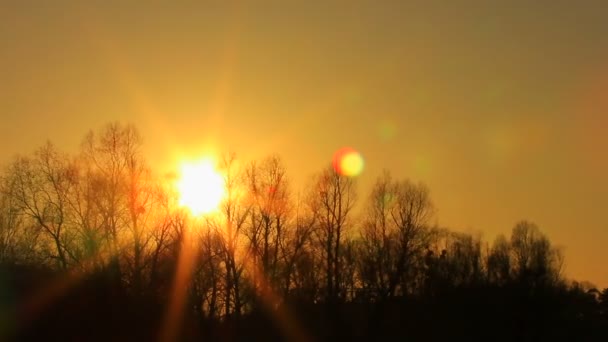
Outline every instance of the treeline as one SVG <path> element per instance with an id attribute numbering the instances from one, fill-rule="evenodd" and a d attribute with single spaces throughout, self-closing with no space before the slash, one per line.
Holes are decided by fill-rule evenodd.
<path id="1" fill-rule="evenodd" d="M 79 152 L 70 156 L 48 143 L 29 155 L 17 157 L 3 169 L 0 182 L 0 263 L 17 299 L 10 310 L 16 319 L 4 332 L 37 336 L 35 330 L 45 325 L 34 316 L 44 317 L 45 310 L 84 312 L 86 316 L 104 316 L 93 329 L 101 329 L 112 315 L 127 315 L 130 325 L 119 328 L 145 330 L 144 336 L 163 336 L 174 339 L 166 322 L 178 317 L 184 336 L 200 336 L 225 327 L 242 327 L 263 315 L 268 328 L 283 338 L 331 336 L 367 337 L 399 332 L 404 336 L 448 337 L 458 335 L 457 330 L 432 331 L 433 326 L 462 322 L 460 315 L 477 309 L 476 319 L 491 328 L 493 320 L 514 323 L 506 329 L 524 334 L 504 336 L 532 338 L 545 335 L 528 326 L 542 317 L 529 316 L 530 310 L 563 325 L 546 330 L 555 332 L 561 329 L 597 337 L 608 325 L 608 290 L 599 291 L 590 286 L 566 281 L 562 274 L 564 258 L 534 223 L 523 221 L 516 223 L 509 237 L 500 235 L 491 243 L 484 242 L 480 236 L 453 231 L 431 225 L 434 209 L 428 187 L 384 172 L 376 181 L 370 194 L 359 196 L 354 178 L 343 176 L 331 166 L 321 169 L 301 196 L 294 196 L 284 165 L 278 155 L 243 164 L 232 155 L 221 157 L 219 168 L 225 177 L 226 195 L 217 213 L 196 219 L 177 205 L 178 199 L 170 180 L 152 173 L 141 153 L 141 138 L 133 126 L 114 123 L 85 136 Z M 55 283 L 63 284 L 55 297 L 62 298 L 81 292 L 80 302 L 94 295 L 105 300 L 85 309 L 74 304 L 57 309 L 53 298 L 26 305 L 28 299 Z M 362 212 L 353 212 L 356 201 L 361 201 Z M 185 293 L 181 303 L 175 293 Z M 514 314 L 499 314 L 501 308 Z M 429 329 L 416 335 L 421 326 Z"/>

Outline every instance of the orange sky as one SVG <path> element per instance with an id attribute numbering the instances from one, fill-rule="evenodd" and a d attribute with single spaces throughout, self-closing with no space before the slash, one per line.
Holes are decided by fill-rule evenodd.
<path id="1" fill-rule="evenodd" d="M 160 172 L 171 171 L 180 155 L 194 155 L 210 148 L 217 151 L 234 150 L 246 160 L 277 152 L 284 158 L 295 186 L 301 188 L 308 176 L 327 165 L 338 148 L 351 145 L 363 154 L 367 166 L 359 181 L 362 199 L 383 167 L 391 170 L 395 176 L 425 181 L 431 188 L 439 224 L 467 231 L 481 231 L 489 241 L 499 232 L 508 233 L 517 220 L 525 218 L 536 222 L 555 244 L 565 246 L 567 276 L 608 287 L 608 269 L 602 261 L 608 260 L 608 179 L 608 50 L 608 4 L 604 1 L 495 1 L 462 1 L 439 5 L 431 1 L 355 1 L 332 5 L 309 1 L 280 6 L 282 1 L 176 5 L 140 5 L 111 1 L 103 5 L 73 6 L 61 1 L 13 1 L 0 7 L 0 162 L 7 162 L 15 153 L 28 153 L 49 139 L 66 150 L 74 151 L 87 131 L 116 120 L 135 123 L 144 136 L 146 157 Z"/>

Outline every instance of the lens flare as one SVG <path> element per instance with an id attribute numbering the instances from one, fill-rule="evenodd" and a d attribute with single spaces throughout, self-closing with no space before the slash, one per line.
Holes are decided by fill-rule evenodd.
<path id="1" fill-rule="evenodd" d="M 351 177 L 355 177 L 361 174 L 363 170 L 364 166 L 364 160 L 360 153 L 354 149 L 349 147 L 345 147 L 337 151 L 334 156 L 333 162 L 333 166 L 336 171 L 341 175 Z"/>

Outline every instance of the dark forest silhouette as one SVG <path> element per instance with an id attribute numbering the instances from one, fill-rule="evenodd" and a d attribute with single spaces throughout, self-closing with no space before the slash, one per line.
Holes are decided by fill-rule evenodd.
<path id="1" fill-rule="evenodd" d="M 568 281 L 562 276 L 564 257 L 533 222 L 517 222 L 509 236 L 498 236 L 491 244 L 476 236 L 431 225 L 434 209 L 427 186 L 386 172 L 379 176 L 370 194 L 358 195 L 355 178 L 344 177 L 330 166 L 320 170 L 300 197 L 293 194 L 284 165 L 278 155 L 241 165 L 232 154 L 222 158 L 219 166 L 225 174 L 227 195 L 217 214 L 195 219 L 176 205 L 176 196 L 168 180 L 151 172 L 140 151 L 141 139 L 134 126 L 115 123 L 86 135 L 77 155 L 64 154 L 49 142 L 30 155 L 17 157 L 2 170 L 0 192 L 0 339 L 131 340 L 192 340 L 204 338 L 222 340 L 266 340 L 381 339 L 393 336 L 415 340 L 446 340 L 464 338 L 491 340 L 608 340 L 608 289 L 597 290 L 591 284 Z M 361 203 L 361 213 L 353 211 L 356 202 Z"/>

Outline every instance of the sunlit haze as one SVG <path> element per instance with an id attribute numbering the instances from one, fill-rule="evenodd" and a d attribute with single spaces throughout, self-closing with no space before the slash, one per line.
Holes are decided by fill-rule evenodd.
<path id="1" fill-rule="evenodd" d="M 103 1 L 6 1 L 0 10 L 0 164 L 7 165 L 16 154 L 28 154 L 49 140 L 68 153 L 77 152 L 86 133 L 114 121 L 135 124 L 143 138 L 143 152 L 154 173 L 182 172 L 180 202 L 199 215 L 215 208 L 222 192 L 218 176 L 209 166 L 181 165 L 183 155 L 199 155 L 208 149 L 235 152 L 244 164 L 276 153 L 284 159 L 295 197 L 306 190 L 311 176 L 334 161 L 335 154 L 346 146 L 355 150 L 342 161 L 345 172 L 356 176 L 360 210 L 376 179 L 386 168 L 396 177 L 427 183 L 436 210 L 431 223 L 459 231 L 478 233 L 490 243 L 497 234 L 508 234 L 521 218 L 535 222 L 566 255 L 565 276 L 608 287 L 608 216 L 605 209 L 608 202 L 608 1 L 278 1 L 274 2 L 192 1 L 180 5 L 169 2 Z"/>

